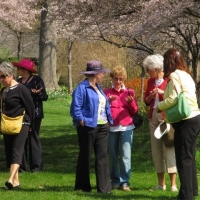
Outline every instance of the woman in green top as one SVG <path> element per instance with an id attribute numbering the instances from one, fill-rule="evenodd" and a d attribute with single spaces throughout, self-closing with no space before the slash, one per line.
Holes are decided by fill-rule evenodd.
<path id="1" fill-rule="evenodd" d="M 195 161 L 195 156 L 196 142 L 197 136 L 200 131 L 200 113 L 197 102 L 196 93 L 196 89 L 195 84 L 191 76 L 183 58 L 181 54 L 175 49 L 169 49 L 164 55 L 164 71 L 165 77 L 169 77 L 170 80 L 165 90 L 164 95 L 164 100 L 158 103 L 157 111 L 167 110 L 173 106 L 177 103 L 177 93 L 175 89 L 175 86 L 178 92 L 183 90 L 188 101 L 189 105 L 191 109 L 191 114 L 185 119 L 171 124 L 175 130 L 174 135 L 174 142 L 176 162 L 180 180 L 180 188 L 177 200 L 193 200 L 194 196 L 198 196 L 198 190 L 197 175 Z"/>

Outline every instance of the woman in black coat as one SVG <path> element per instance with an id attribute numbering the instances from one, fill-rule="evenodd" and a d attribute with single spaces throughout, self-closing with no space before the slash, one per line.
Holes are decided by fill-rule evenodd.
<path id="1" fill-rule="evenodd" d="M 12 64 L 7 62 L 0 63 L 0 81 L 4 87 L 1 92 L 1 113 L 11 118 L 23 116 L 23 120 L 22 125 L 18 134 L 14 134 L 11 132 L 6 132 L 1 125 L 1 132 L 3 133 L 4 141 L 7 166 L 10 170 L 10 175 L 9 179 L 5 183 L 5 185 L 9 190 L 19 188 L 20 186 L 18 171 L 20 166 L 22 162 L 22 158 L 24 151 L 24 145 L 26 141 L 30 127 L 34 124 L 34 104 L 31 97 L 29 90 L 23 85 L 17 82 L 14 78 L 14 68 Z M 13 126 L 13 122 L 12 124 L 11 126 Z"/>

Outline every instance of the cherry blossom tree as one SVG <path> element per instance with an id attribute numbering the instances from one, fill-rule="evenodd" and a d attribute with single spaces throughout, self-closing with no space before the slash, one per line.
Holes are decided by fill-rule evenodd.
<path id="1" fill-rule="evenodd" d="M 10 0 L 2 0 L 0 3 L 0 17 L 1 27 L 6 27 L 2 29 L 4 30 L 3 31 L 7 28 L 16 36 L 18 42 L 17 47 L 17 55 L 18 59 L 21 59 L 22 55 L 22 43 L 25 31 L 30 31 L 34 25 L 35 22 L 40 11 L 38 9 L 34 9 L 32 8 L 36 7 L 39 2 L 32 0 L 25 1 L 19 0 L 14 0 L 16 1 Z"/>
<path id="2" fill-rule="evenodd" d="M 110 1 L 103 0 L 99 1 L 85 0 L 86 1 L 77 0 L 76 3 L 68 1 L 59 1 L 60 4 L 55 8 L 54 13 L 60 23 L 58 29 L 60 34 L 67 38 L 90 39 L 92 40 L 97 39 L 101 39 L 112 44 L 117 45 L 115 46 L 145 51 L 152 54 L 154 50 L 154 46 L 152 46 L 158 38 L 157 36 L 160 30 L 169 26 L 172 21 L 183 14 L 183 10 L 193 8 L 196 6 L 195 2 L 188 0 L 179 1 L 177 0 L 152 0 L 148 1 L 118 0 L 108 0 Z M 121 42 L 116 42 L 115 38 L 120 38 Z"/>
<path id="3" fill-rule="evenodd" d="M 188 46 L 189 41 L 193 41 L 193 44 L 198 44 L 195 38 L 199 38 L 197 28 L 200 13 L 199 9 L 200 5 L 199 1 L 187 0 L 103 0 L 43 0 L 16 0 L 14 4 L 12 0 L 5 1 L 0 2 L 0 12 L 2 8 L 3 14 L 0 13 L 0 20 L 4 19 L 7 24 L 12 22 L 12 26 L 21 31 L 21 27 L 31 28 L 38 13 L 38 7 L 44 2 L 51 5 L 48 8 L 48 17 L 46 22 L 50 24 L 56 23 L 56 27 L 52 33 L 52 36 L 48 35 L 43 42 L 45 44 L 55 37 L 63 37 L 70 41 L 79 40 L 102 40 L 118 46 L 120 48 L 124 47 L 132 50 L 141 55 L 150 54 L 157 52 L 162 52 L 174 44 L 181 49 L 191 55 L 194 60 L 198 61 L 199 57 L 197 50 Z M 186 42 L 185 31 L 189 29 L 192 30 L 196 30 L 195 35 L 193 31 L 187 36 L 187 40 Z M 195 23 L 187 27 L 185 21 L 192 21 L 196 19 Z M 5 14 L 5 10 L 15 10 L 6 14 Z M 197 65 L 193 64 L 193 69 L 194 73 Z M 13 9 L 19 5 L 18 3 L 22 3 L 17 9 Z M 42 66 L 41 69 L 45 68 L 48 66 Z M 194 58 L 194 51 L 196 54 L 196 58 Z M 21 14 L 15 17 L 16 13 Z M 45 7 L 42 11 L 47 11 Z M 138 53 L 139 52 L 145 52 L 145 54 Z"/>
<path id="4" fill-rule="evenodd" d="M 0 20 L 2 23 L 16 34 L 18 41 L 18 58 L 21 59 L 21 52 L 22 38 L 24 34 L 28 31 L 34 30 L 37 23 L 41 13 L 43 18 L 42 19 L 40 28 L 41 28 L 39 51 L 40 56 L 39 57 L 40 62 L 39 63 L 39 74 L 43 79 L 46 85 L 47 89 L 55 89 L 59 88 L 56 77 L 56 27 L 54 27 L 55 22 L 48 16 L 52 14 L 48 12 L 49 9 L 47 5 L 49 4 L 52 5 L 53 1 L 37 0 L 4 0 L 0 2 Z"/>
<path id="5" fill-rule="evenodd" d="M 7 25 L 8 26 L 12 27 L 12 29 L 17 31 L 21 31 L 24 29 L 31 29 L 34 23 L 37 19 L 37 15 L 41 12 L 40 11 L 37 7 L 42 1 L 40 0 L 1 0 L 0 3 L 0 21 Z"/>
<path id="6" fill-rule="evenodd" d="M 65 1 L 60 1 L 59 10 L 55 11 L 55 15 L 59 16 L 61 26 L 60 26 L 62 34 L 66 37 L 76 37 L 84 39 L 100 39 L 115 45 L 120 48 L 123 47 L 140 51 L 146 52 L 146 54 L 152 54 L 155 52 L 163 52 L 168 48 L 175 44 L 187 55 L 191 55 L 193 73 L 195 81 L 197 81 L 197 69 L 199 58 L 199 54 L 198 50 L 199 46 L 199 40 L 198 23 L 200 12 L 200 5 L 199 1 L 185 0 L 151 0 L 147 1 L 117 0 L 104 0 L 98 1 L 87 0 L 83 1 L 77 1 L 73 3 Z M 61 13 L 61 16 L 57 15 L 57 11 Z M 72 14 L 74 17 L 70 17 Z"/>

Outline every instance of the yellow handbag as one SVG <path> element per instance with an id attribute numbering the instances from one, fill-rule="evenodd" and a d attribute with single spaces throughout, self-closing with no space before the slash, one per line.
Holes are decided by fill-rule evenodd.
<path id="1" fill-rule="evenodd" d="M 23 115 L 15 117 L 14 118 L 6 116 L 5 114 L 1 114 L 1 132 L 4 134 L 15 135 L 20 133 L 22 126 L 24 115 L 25 111 L 23 114 Z"/>

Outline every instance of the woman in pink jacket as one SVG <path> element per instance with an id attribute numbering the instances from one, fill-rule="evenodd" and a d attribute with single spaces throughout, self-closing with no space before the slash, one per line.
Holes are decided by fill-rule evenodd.
<path id="1" fill-rule="evenodd" d="M 114 122 L 110 127 L 109 144 L 109 157 L 110 175 L 112 187 L 114 189 L 118 189 L 120 188 L 125 191 L 131 191 L 129 187 L 130 183 L 129 182 L 131 170 L 131 149 L 133 137 L 134 122 L 131 116 L 135 114 L 138 110 L 137 103 L 135 99 L 135 94 L 134 90 L 130 89 L 129 88 L 129 92 L 125 87 L 124 82 L 127 77 L 127 73 L 124 67 L 119 66 L 114 68 L 113 69 L 110 74 L 112 81 L 113 87 L 104 90 L 105 93 L 109 100 L 112 115 Z"/>

